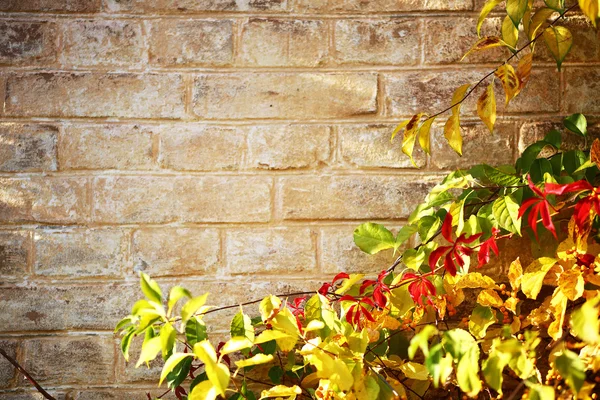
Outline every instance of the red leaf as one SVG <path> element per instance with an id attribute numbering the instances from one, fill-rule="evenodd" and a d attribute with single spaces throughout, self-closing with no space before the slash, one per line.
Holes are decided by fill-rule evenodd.
<path id="1" fill-rule="evenodd" d="M 441 246 L 436 249 L 430 253 L 429 260 L 429 265 L 432 271 L 435 270 L 437 264 L 439 260 L 444 254 L 446 252 L 452 248 L 451 246 Z"/>
<path id="2" fill-rule="evenodd" d="M 354 310 L 356 307 L 356 305 L 352 305 L 348 310 L 345 317 L 346 317 L 346 321 L 351 324 L 352 324 L 352 322 Z"/>
<path id="3" fill-rule="evenodd" d="M 430 295 L 435 295 L 436 292 L 435 287 L 425 276 L 419 276 L 409 273 L 404 275 L 404 280 L 410 279 L 414 281 L 409 284 L 408 289 L 410 295 L 414 302 L 423 305 L 422 298 L 423 296 L 427 297 Z"/>
<path id="4" fill-rule="evenodd" d="M 375 320 L 369 311 L 368 311 L 362 306 L 360 306 L 362 312 L 367 319 L 372 322 L 375 322 Z"/>
<path id="5" fill-rule="evenodd" d="M 528 185 L 533 192 L 540 197 L 544 197 L 544 195 L 542 191 L 538 188 L 535 185 L 532 180 L 530 175 L 527 176 L 528 180 Z"/>
<path id="6" fill-rule="evenodd" d="M 452 216 L 450 212 L 448 212 L 445 217 L 441 230 L 442 235 L 447 241 L 452 242 Z"/>
<path id="7" fill-rule="evenodd" d="M 556 231 L 553 223 L 551 218 L 547 202 L 543 201 L 545 202 L 540 203 L 540 209 L 542 220 L 542 222 L 544 226 L 547 230 L 551 231 L 555 238 L 557 238 Z"/>
<path id="8" fill-rule="evenodd" d="M 324 296 L 326 296 L 329 290 L 332 286 L 330 283 L 326 282 L 327 283 L 324 283 L 318 291 L 318 293 Z"/>
<path id="9" fill-rule="evenodd" d="M 359 293 L 360 294 L 362 295 L 367 288 L 374 285 L 377 282 L 374 280 L 364 280 L 360 288 Z"/>
<path id="10" fill-rule="evenodd" d="M 380 287 L 379 287 L 374 290 L 373 294 L 373 298 L 376 305 L 380 308 L 384 308 L 387 303 L 387 298 L 384 296 Z"/>
<path id="11" fill-rule="evenodd" d="M 333 285 L 334 285 L 336 281 L 344 279 L 349 279 L 349 275 L 348 274 L 344 272 L 340 272 L 334 277 L 331 283 Z"/>
<path id="12" fill-rule="evenodd" d="M 530 207 L 539 201 L 539 200 L 540 199 L 533 197 L 524 201 L 521 205 L 519 209 L 518 216 L 518 218 L 521 218 L 525 213 L 529 207 Z"/>
<path id="13" fill-rule="evenodd" d="M 480 268 L 484 265 L 488 263 L 490 260 L 490 243 L 486 240 L 481 246 L 479 251 L 478 254 L 478 268 Z"/>
<path id="14" fill-rule="evenodd" d="M 564 184 L 546 183 L 544 189 L 546 194 L 561 195 L 565 193 L 576 192 L 586 190 L 593 190 L 593 186 L 588 182 L 584 180 L 580 180 L 569 184 Z"/>
<path id="15" fill-rule="evenodd" d="M 450 273 L 451 276 L 455 276 L 457 271 L 453 261 L 452 258 L 452 252 L 448 252 L 445 258 L 444 263 L 444 267 L 448 273 Z"/>

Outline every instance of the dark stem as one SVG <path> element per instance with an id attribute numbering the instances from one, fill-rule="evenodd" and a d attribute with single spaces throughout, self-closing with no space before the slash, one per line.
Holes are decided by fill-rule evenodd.
<path id="1" fill-rule="evenodd" d="M 40 386 L 34 378 L 14 359 L 10 356 L 0 347 L 0 354 L 6 358 L 15 368 L 17 370 L 23 374 L 31 383 L 46 399 L 51 400 L 57 400 Z"/>
<path id="2" fill-rule="evenodd" d="M 225 306 L 212 309 L 205 312 L 202 314 L 207 314 L 216 312 L 237 307 L 255 304 L 260 302 L 264 299 L 260 298 L 262 299 L 252 300 L 247 302 L 234 305 Z M 305 291 L 301 292 L 295 292 L 293 293 L 279 294 L 275 296 L 279 297 L 298 296 L 302 295 L 315 294 L 317 291 Z"/>

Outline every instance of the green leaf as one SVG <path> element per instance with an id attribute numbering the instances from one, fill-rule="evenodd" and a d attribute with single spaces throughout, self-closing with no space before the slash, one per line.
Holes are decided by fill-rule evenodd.
<path id="1" fill-rule="evenodd" d="M 551 163 L 548 159 L 544 158 L 539 158 L 533 162 L 529 171 L 531 178 L 534 183 L 544 182 L 544 175 L 547 173 L 553 175 L 553 168 Z"/>
<path id="2" fill-rule="evenodd" d="M 473 311 L 471 317 L 469 321 L 469 329 L 472 334 L 476 337 L 480 339 L 484 338 L 488 327 L 493 324 L 497 321 L 494 313 L 490 307 L 485 307 L 478 305 Z"/>
<path id="3" fill-rule="evenodd" d="M 163 359 L 167 359 L 171 354 L 174 351 L 176 338 L 176 332 L 170 323 L 166 322 L 160 329 L 160 334 L 162 350 Z"/>
<path id="4" fill-rule="evenodd" d="M 230 329 L 231 337 L 243 337 L 247 338 L 250 342 L 254 342 L 255 336 L 254 328 L 252 325 L 251 320 L 249 316 L 245 315 L 240 306 L 240 311 L 234 316 L 231 322 Z"/>
<path id="5" fill-rule="evenodd" d="M 414 362 L 410 361 L 401 365 L 399 368 L 406 377 L 410 379 L 421 380 L 428 380 L 429 376 L 427 369 L 424 365 Z"/>
<path id="6" fill-rule="evenodd" d="M 479 355 L 480 351 L 478 346 L 471 346 L 465 355 L 460 360 L 458 363 L 456 373 L 458 383 L 461 390 L 465 392 L 470 397 L 474 397 L 482 390 L 482 385 L 478 375 L 479 369 Z"/>
<path id="7" fill-rule="evenodd" d="M 208 293 L 191 299 L 182 307 L 181 312 L 182 325 L 185 326 L 186 322 L 204 305 L 208 296 Z"/>
<path id="8" fill-rule="evenodd" d="M 193 357 L 188 357 L 178 364 L 166 377 L 167 385 L 169 388 L 173 389 L 181 385 L 185 381 L 188 376 L 192 362 L 193 362 Z"/>
<path id="9" fill-rule="evenodd" d="M 480 31 L 481 31 L 481 27 L 484 21 L 487 16 L 499 3 L 503 1 L 504 0 L 487 0 L 483 7 L 482 8 L 478 19 L 477 26 L 477 33 L 479 37 L 481 36 Z"/>
<path id="10" fill-rule="evenodd" d="M 462 356 L 468 352 L 470 348 L 477 345 L 476 341 L 471 334 L 464 330 L 459 328 L 448 330 L 449 331 L 444 332 L 443 340 L 443 344 L 444 348 L 455 360 L 459 360 Z"/>
<path id="11" fill-rule="evenodd" d="M 427 356 L 429 352 L 428 343 L 429 339 L 438 332 L 434 326 L 430 325 L 425 325 L 423 329 L 412 338 L 408 350 L 408 354 L 410 359 L 414 358 L 416 353 L 417 349 L 421 349 L 425 356 Z"/>
<path id="12" fill-rule="evenodd" d="M 546 134 L 543 141 L 551 145 L 558 150 L 561 146 L 562 139 L 562 135 L 560 131 L 559 131 L 555 129 L 552 130 Z"/>
<path id="13" fill-rule="evenodd" d="M 482 370 L 485 380 L 490 387 L 500 394 L 502 394 L 503 371 L 508 362 L 510 358 L 509 354 L 494 351 L 482 364 Z"/>
<path id="14" fill-rule="evenodd" d="M 557 67 L 559 71 L 566 56 L 569 52 L 573 43 L 573 38 L 571 33 L 565 26 L 552 26 L 545 29 L 543 36 L 547 46 L 557 63 Z"/>
<path id="15" fill-rule="evenodd" d="M 576 113 L 578 114 L 573 114 L 565 118 L 563 122 L 565 127 L 570 131 L 578 135 L 583 137 L 587 136 L 587 122 L 586 117 L 582 114 Z"/>
<path id="16" fill-rule="evenodd" d="M 192 317 L 186 324 L 185 330 L 186 338 L 187 342 L 192 346 L 197 343 L 207 339 L 207 331 L 205 323 L 198 317 Z"/>
<path id="17" fill-rule="evenodd" d="M 160 336 L 154 336 L 156 337 L 146 338 L 142 346 L 142 348 L 138 362 L 136 364 L 136 368 L 145 362 L 148 362 L 154 360 L 158 354 L 162 349 L 162 342 Z"/>
<path id="18" fill-rule="evenodd" d="M 528 0 L 507 0 L 506 9 L 508 15 L 516 28 L 518 29 L 520 23 L 524 15 L 527 10 L 528 4 Z"/>
<path id="19" fill-rule="evenodd" d="M 529 399 L 527 400 L 555 400 L 555 392 L 553 387 L 539 384 L 532 384 L 527 381 L 525 381 L 530 390 Z"/>
<path id="20" fill-rule="evenodd" d="M 386 249 L 395 248 L 396 242 L 392 233 L 386 228 L 383 225 L 369 222 L 361 225 L 354 230 L 354 243 L 364 252 L 370 254 L 375 254 Z"/>
<path id="21" fill-rule="evenodd" d="M 159 382 L 159 386 L 160 386 L 169 373 L 181 362 L 185 359 L 189 357 L 193 357 L 193 354 L 189 353 L 173 353 L 166 361 L 163 367 L 160 377 Z"/>
<path id="22" fill-rule="evenodd" d="M 186 297 L 191 298 L 192 296 L 190 292 L 186 289 L 182 287 L 178 286 L 174 286 L 170 291 L 169 295 L 168 304 L 168 310 L 167 315 L 170 315 L 174 306 L 181 298 Z"/>
<path id="23" fill-rule="evenodd" d="M 429 353 L 425 360 L 425 365 L 431 376 L 433 381 L 434 387 L 438 387 L 440 383 L 444 384 L 452 372 L 453 371 L 452 364 L 453 362 L 450 354 L 446 352 L 446 356 L 442 357 L 442 344 L 438 343 L 429 349 Z"/>
<path id="24" fill-rule="evenodd" d="M 430 240 L 437 232 L 441 228 L 442 222 L 439 217 L 435 216 L 424 216 L 419 220 L 418 225 L 418 230 L 420 238 L 422 242 L 426 242 Z"/>
<path id="25" fill-rule="evenodd" d="M 584 362 L 581 360 L 577 354 L 569 350 L 565 349 L 562 354 L 555 359 L 555 366 L 558 371 L 572 390 L 577 394 L 578 394 L 582 387 L 586 377 Z M 596 315 L 595 319 L 597 319 Z"/>
<path id="26" fill-rule="evenodd" d="M 544 0 L 545 4 L 550 8 L 551 8 L 556 11 L 562 11 L 564 7 L 564 0 Z"/>
<path id="27" fill-rule="evenodd" d="M 269 369 L 268 374 L 268 375 L 270 379 L 273 384 L 277 385 L 281 384 L 281 378 L 283 377 L 284 373 L 283 369 L 279 366 L 274 366 Z"/>
<path id="28" fill-rule="evenodd" d="M 408 225 L 406 225 L 401 228 L 396 236 L 395 245 L 396 250 L 398 248 L 407 241 L 409 240 L 412 235 L 416 232 L 417 232 L 418 228 L 416 225 L 412 224 Z"/>
<path id="29" fill-rule="evenodd" d="M 589 299 L 578 309 L 571 314 L 571 320 L 570 322 L 573 333 L 580 339 L 589 344 L 595 344 L 600 342 L 600 321 L 598 318 L 598 311 L 597 306 L 600 301 L 600 297 L 594 297 L 596 298 Z"/>
<path id="30" fill-rule="evenodd" d="M 121 350 L 126 362 L 130 361 L 129 360 L 129 349 L 131 344 L 131 340 L 132 340 L 135 334 L 135 329 L 131 328 L 123 337 L 121 341 Z"/>
<path id="31" fill-rule="evenodd" d="M 142 272 L 140 274 L 140 282 L 142 291 L 147 298 L 151 301 L 161 304 L 162 302 L 162 293 L 159 285 L 146 274 Z"/>
<path id="32" fill-rule="evenodd" d="M 518 216 L 519 207 L 519 203 L 515 201 L 511 195 L 500 197 L 494 201 L 492 208 L 493 215 L 500 227 L 512 233 L 520 234 L 521 228 L 521 220 Z"/>

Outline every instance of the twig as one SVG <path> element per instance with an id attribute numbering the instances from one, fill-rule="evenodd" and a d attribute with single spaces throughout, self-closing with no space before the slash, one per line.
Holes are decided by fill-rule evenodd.
<path id="1" fill-rule="evenodd" d="M 255 304 L 260 302 L 264 299 L 260 299 L 252 300 L 247 302 L 238 304 L 220 307 L 209 310 L 202 314 L 208 314 L 224 310 L 238 307 L 243 306 Z M 308 291 L 280 294 L 276 295 L 276 297 L 281 297 L 298 296 L 303 295 L 314 294 L 317 292 L 313 290 L 314 291 Z"/>
<path id="2" fill-rule="evenodd" d="M 40 386 L 34 378 L 14 359 L 10 356 L 0 347 L 0 354 L 6 358 L 15 368 L 17 370 L 23 374 L 31 383 L 46 399 L 51 400 L 57 400 Z"/>

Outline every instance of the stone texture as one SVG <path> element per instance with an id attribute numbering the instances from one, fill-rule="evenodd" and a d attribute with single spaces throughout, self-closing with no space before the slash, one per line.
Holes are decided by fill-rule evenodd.
<path id="1" fill-rule="evenodd" d="M 55 23 L 49 22 L 30 22 L 22 21 L 4 20 L 0 22 L 0 65 L 14 65 L 31 64 L 35 65 L 44 64 L 51 64 L 56 60 L 57 40 L 57 28 Z M 3 2 L 4 1 L 0 0 L 0 10 L 2 10 Z"/>
<path id="2" fill-rule="evenodd" d="M 124 390 L 116 388 L 110 389 L 100 389 L 96 390 L 80 391 L 74 394 L 73 400 L 120 400 L 124 399 L 139 400 L 147 400 L 145 393 L 150 393 L 154 395 L 159 395 L 165 392 L 151 386 L 148 389 Z M 170 393 L 160 399 L 171 400 L 177 399 L 173 393 Z"/>
<path id="3" fill-rule="evenodd" d="M 87 73 L 28 73 L 26 74 L 12 74 L 7 79 L 5 110 L 6 115 L 14 116 L 65 117 L 121 117 L 144 118 L 180 118 L 184 116 L 184 108 L 183 99 L 184 95 L 183 80 L 180 75 L 172 74 L 163 75 L 153 74 L 127 74 L 117 73 L 109 74 Z M 54 101 L 47 101 L 50 97 Z"/>
<path id="4" fill-rule="evenodd" d="M 429 189 L 433 186 L 428 178 L 405 176 L 376 176 L 356 175 L 354 176 L 302 176 L 286 177 L 281 179 L 281 209 L 283 218 L 292 220 L 323 219 L 390 219 L 407 217 L 416 205 L 423 200 Z"/>
<path id="5" fill-rule="evenodd" d="M 597 95 L 600 89 L 600 68 L 596 67 L 590 68 L 565 68 L 565 74 L 566 84 L 563 98 L 567 114 L 573 113 L 596 114 L 600 113 L 600 100 Z"/>
<path id="6" fill-rule="evenodd" d="M 293 11 L 304 12 L 333 11 L 334 12 L 392 12 L 403 11 L 426 10 L 447 10 L 451 11 L 458 10 L 470 10 L 472 6 L 472 0 L 368 0 L 297 0 L 294 4 Z"/>
<path id="7" fill-rule="evenodd" d="M 4 392 L 0 391 L 0 395 L 3 400 L 44 400 L 45 398 L 42 394 L 36 391 L 36 392 L 17 390 L 18 391 Z M 53 390 L 48 390 L 48 393 L 58 400 L 69 400 L 64 393 L 57 392 Z M 26 385 L 24 382 L 24 386 Z"/>
<path id="8" fill-rule="evenodd" d="M 129 286 L 106 283 L 99 285 L 53 285 L 42 287 L 33 286 L 11 287 L 3 287 L 0 291 L 0 305 L 3 312 L 0 316 L 0 331 L 5 332 L 23 331 L 70 330 L 105 330 L 112 331 L 118 321 L 130 312 L 131 307 L 142 295 L 137 283 L 133 286 Z"/>
<path id="9" fill-rule="evenodd" d="M 22 12 L 27 11 L 31 12 L 44 11 L 69 12 L 95 12 L 100 10 L 101 2 L 103 0 L 0 0 L 0 11 L 15 11 Z"/>
<path id="10" fill-rule="evenodd" d="M 369 73 L 352 73 L 241 73 L 233 75 L 229 74 L 202 74 L 197 76 L 194 83 L 193 110 L 197 116 L 210 119 L 273 118 L 323 118 L 346 117 L 373 114 L 377 111 L 377 75 Z"/>
<path id="11" fill-rule="evenodd" d="M 410 160 L 401 150 L 401 136 L 395 139 L 394 143 L 390 144 L 390 137 L 396 125 L 392 124 L 370 124 L 368 125 L 342 125 L 337 128 L 342 158 L 345 162 L 357 167 L 364 168 L 414 168 Z M 417 143 L 413 154 L 417 166 L 422 167 L 426 164 L 426 156 Z"/>
<path id="12" fill-rule="evenodd" d="M 232 20 L 181 20 L 169 19 L 152 22 L 150 29 L 151 34 L 149 51 L 150 63 L 165 66 L 217 66 L 231 64 L 233 56 L 233 41 L 232 37 L 233 25 Z"/>
<path id="13" fill-rule="evenodd" d="M 31 244 L 30 233 L 25 231 L 0 231 L 0 276 L 18 276 L 27 274 L 31 248 Z M 0 372 L 0 383 L 2 381 Z"/>
<path id="14" fill-rule="evenodd" d="M 94 185 L 94 221 L 118 223 L 153 222 L 159 223 L 174 222 L 252 222 L 267 221 L 270 216 L 270 200 L 271 182 L 270 178 L 254 177 L 155 177 L 142 176 L 138 177 L 116 177 L 96 178 Z"/>
<path id="15" fill-rule="evenodd" d="M 89 210 L 87 181 L 85 177 L 38 177 L 27 178 L 0 178 L 0 220 L 6 222 L 35 222 L 64 223 L 83 222 L 88 218 Z"/>
<path id="16" fill-rule="evenodd" d="M 16 373 L 14 366 L 5 358 L 3 356 L 0 360 L 0 389 L 5 388 L 12 386 Z M 8 355 L 14 359 L 16 359 L 17 346 L 17 342 L 14 340 L 0 339 L 0 348 L 4 350 Z"/>
<path id="17" fill-rule="evenodd" d="M 450 170 L 461 168 L 467 168 L 474 165 L 483 163 L 495 166 L 514 164 L 514 150 L 516 146 L 517 129 L 514 123 L 497 121 L 494 128 L 494 134 L 490 134 L 488 129 L 482 122 L 474 123 L 464 122 L 461 127 L 463 137 L 463 156 L 461 157 L 450 148 L 443 134 L 443 128 L 442 124 L 432 127 L 431 133 L 432 143 L 431 165 L 441 169 Z"/>
<path id="18" fill-rule="evenodd" d="M 252 18 L 243 24 L 241 41 L 240 64 L 251 66 L 297 66 L 314 67 L 326 63 L 328 54 L 328 29 L 325 21 L 313 20 L 292 20 L 282 19 Z"/>
<path id="19" fill-rule="evenodd" d="M 57 127 L 49 125 L 8 123 L 0 123 L 0 171 L 7 172 L 48 171 L 56 170 L 56 145 L 58 133 Z"/>
<path id="20" fill-rule="evenodd" d="M 144 41 L 141 22 L 122 20 L 76 20 L 66 22 L 62 27 L 64 40 L 61 61 L 64 64 L 75 67 L 105 66 L 114 67 L 123 67 L 129 69 L 140 68 L 144 58 Z"/>
<path id="21" fill-rule="evenodd" d="M 133 383 L 148 382 L 148 384 L 155 383 L 157 377 L 159 377 L 164 363 L 160 355 L 155 359 L 149 363 L 149 368 L 144 364 L 137 368 L 135 366 L 139 358 L 143 341 L 143 335 L 142 337 L 133 338 L 130 348 L 129 357 L 129 362 L 126 362 L 120 350 L 120 337 L 117 341 L 116 381 L 120 383 Z"/>
<path id="22" fill-rule="evenodd" d="M 210 11 L 238 11 L 242 12 L 247 11 L 285 11 L 288 7 L 288 3 L 292 0 L 250 0 L 246 1 L 226 0 L 106 0 L 105 7 L 108 12 L 119 12 L 150 13 L 155 12 L 184 13 Z"/>
<path id="23" fill-rule="evenodd" d="M 50 276 L 61 276 L 71 279 L 102 276 L 123 276 L 126 248 L 128 243 L 126 232 L 115 229 L 92 229 L 86 230 L 76 229 L 74 230 L 52 230 L 36 231 L 34 234 L 35 254 L 34 272 L 39 275 Z"/>
<path id="24" fill-rule="evenodd" d="M 225 237 L 225 251 L 227 263 L 225 274 L 283 274 L 290 275 L 311 273 L 316 267 L 315 251 L 316 232 L 310 229 L 282 228 L 227 230 Z"/>
<path id="25" fill-rule="evenodd" d="M 61 169 L 108 169 L 131 170 L 145 170 L 154 168 L 153 139 L 154 128 L 148 126 L 132 125 L 110 125 L 70 124 L 65 126 L 64 133 L 59 144 L 58 156 Z"/>
<path id="26" fill-rule="evenodd" d="M 247 162 L 249 167 L 264 169 L 282 169 L 314 167 L 327 162 L 331 151 L 329 127 L 320 125 L 265 125 L 250 127 L 248 131 L 248 147 Z"/>
<path id="27" fill-rule="evenodd" d="M 95 383 L 100 384 L 110 382 L 113 378 L 114 347 L 112 339 L 107 336 L 84 336 L 80 337 L 67 337 L 58 339 L 42 338 L 29 339 L 24 343 L 25 355 L 24 359 L 25 363 L 24 368 L 32 374 L 39 383 L 46 383 L 61 382 L 65 384 L 74 383 L 91 384 Z"/>
<path id="28" fill-rule="evenodd" d="M 414 19 L 393 18 L 395 19 L 371 20 L 361 20 L 349 19 L 335 21 L 335 59 L 342 64 L 373 64 L 414 65 L 419 61 L 421 50 L 419 28 L 420 24 Z"/>
<path id="29" fill-rule="evenodd" d="M 220 255 L 220 243 L 219 232 L 214 229 L 190 228 L 146 228 L 135 231 L 132 244 L 132 256 L 135 269 L 142 269 L 151 276 L 174 275 L 206 275 L 215 273 L 221 262 Z"/>

